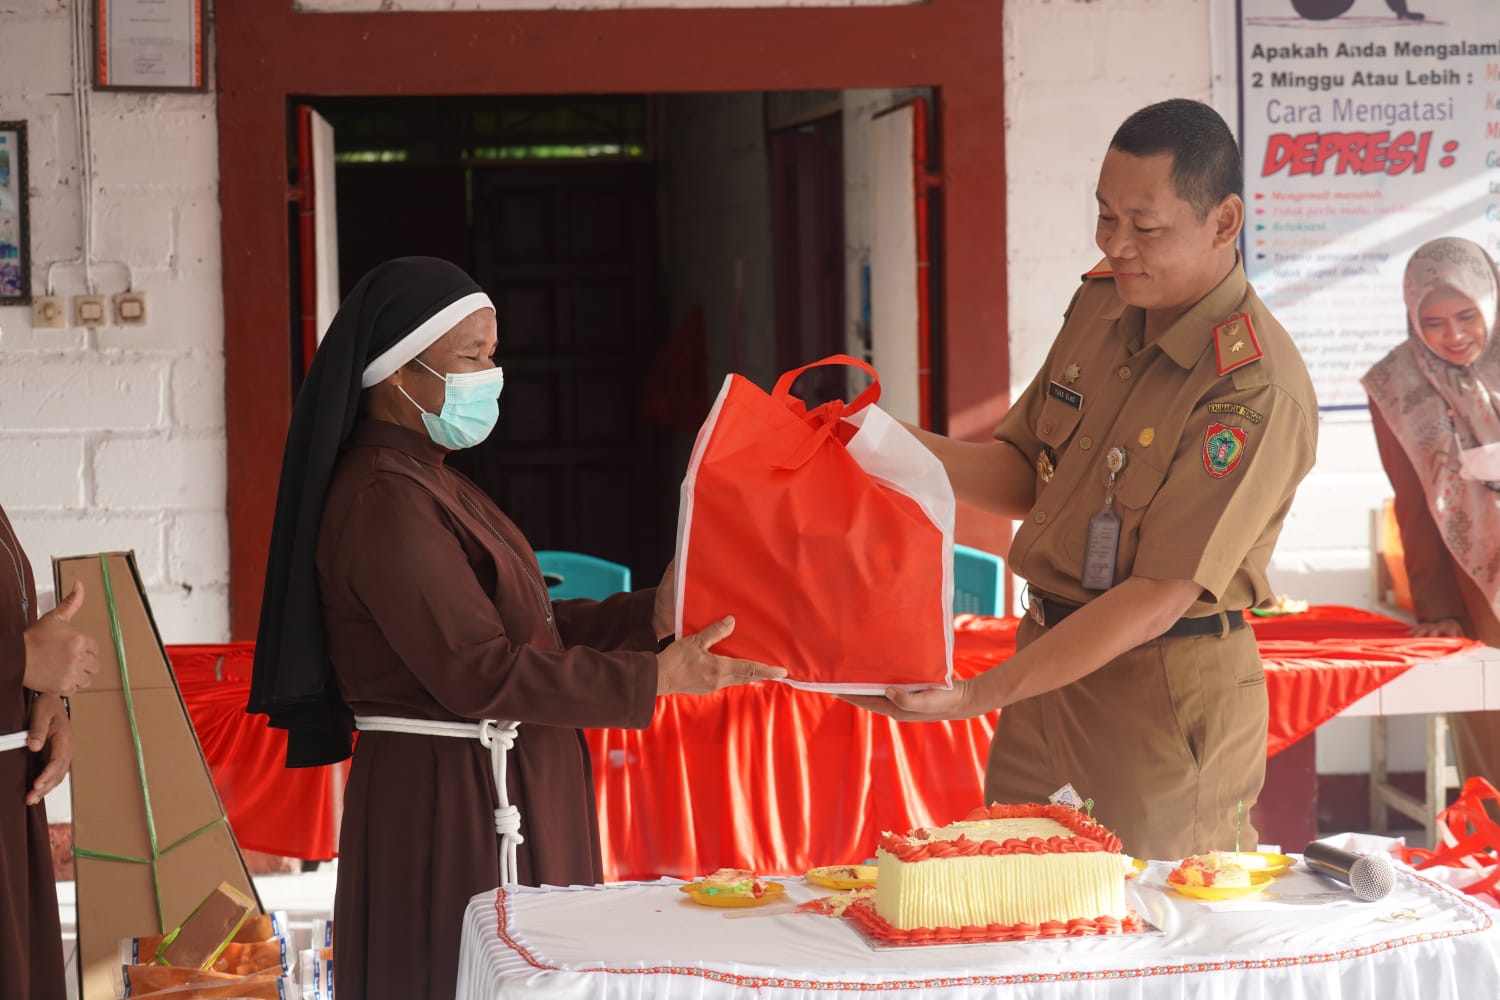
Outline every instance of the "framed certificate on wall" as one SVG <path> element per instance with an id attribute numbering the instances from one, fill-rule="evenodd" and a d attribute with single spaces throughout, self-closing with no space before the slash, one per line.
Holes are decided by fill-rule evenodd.
<path id="1" fill-rule="evenodd" d="M 0 121 L 0 305 L 28 304 L 31 300 L 31 258 L 28 236 L 26 155 L 26 123 L 22 121 Z"/>
<path id="2" fill-rule="evenodd" d="M 204 0 L 94 0 L 94 80 L 96 89 L 169 90 L 205 90 L 205 33 Z"/>

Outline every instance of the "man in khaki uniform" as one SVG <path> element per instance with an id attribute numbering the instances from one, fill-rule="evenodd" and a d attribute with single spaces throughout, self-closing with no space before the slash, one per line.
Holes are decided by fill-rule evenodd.
<path id="1" fill-rule="evenodd" d="M 1212 849 L 1254 848 L 1257 836 L 1246 815 L 1263 785 L 1268 718 L 1263 668 L 1243 611 L 1273 598 L 1265 569 L 1296 487 L 1314 462 L 1318 412 L 1309 377 L 1294 344 L 1248 285 L 1236 247 L 1244 216 L 1240 159 L 1234 138 L 1218 113 L 1198 102 L 1173 99 L 1132 114 L 1115 134 L 1099 175 L 1097 240 L 1106 260 L 1084 276 L 1043 368 L 985 444 L 917 432 L 943 461 L 960 499 L 1021 522 L 1009 554 L 1012 568 L 1028 581 L 1030 617 L 1021 624 L 1016 657 L 953 689 L 850 700 L 901 719 L 963 718 L 1004 706 L 986 774 L 986 801 L 1041 802 L 1065 782 L 1095 801 L 1095 817 L 1119 833 L 1128 853 L 1167 860 Z"/>

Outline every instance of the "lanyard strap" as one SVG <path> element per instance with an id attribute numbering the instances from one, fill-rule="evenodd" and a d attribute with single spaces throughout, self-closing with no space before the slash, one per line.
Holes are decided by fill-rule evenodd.
<path id="1" fill-rule="evenodd" d="M 494 810 L 496 830 L 500 837 L 499 861 L 501 885 L 518 883 L 517 846 L 525 840 L 520 831 L 520 811 L 509 802 L 506 784 L 506 763 L 508 750 L 514 745 L 518 724 L 514 721 L 485 720 L 476 723 L 468 722 L 416 719 L 391 716 L 355 716 L 356 728 L 362 732 L 381 732 L 475 739 L 490 750 L 498 807 Z"/>

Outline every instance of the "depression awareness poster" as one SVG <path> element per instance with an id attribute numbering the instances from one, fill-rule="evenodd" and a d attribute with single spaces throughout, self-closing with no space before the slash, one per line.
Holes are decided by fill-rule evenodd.
<path id="1" fill-rule="evenodd" d="M 1238 0 L 1240 135 L 1245 161 L 1247 215 L 1243 248 L 1247 273 L 1258 292 L 1295 339 L 1307 363 L 1322 409 L 1362 408 L 1367 402 L 1358 378 L 1407 335 L 1401 284 L 1407 258 L 1420 244 L 1440 236 L 1465 236 L 1500 257 L 1500 0 Z"/>

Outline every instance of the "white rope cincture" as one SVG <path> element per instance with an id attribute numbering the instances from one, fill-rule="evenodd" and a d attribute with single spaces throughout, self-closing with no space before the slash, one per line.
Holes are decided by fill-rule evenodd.
<path id="1" fill-rule="evenodd" d="M 506 785 L 506 755 L 514 744 L 519 723 L 514 721 L 484 720 L 478 723 L 421 719 L 387 716 L 355 716 L 356 728 L 363 732 L 387 732 L 475 739 L 490 750 L 493 776 L 498 805 L 494 812 L 496 830 L 500 837 L 499 865 L 501 885 L 518 883 L 517 848 L 525 840 L 520 832 L 521 816 L 519 809 L 509 801 Z"/>
<path id="2" fill-rule="evenodd" d="M 24 748 L 27 744 L 29 735 L 29 731 L 22 731 L 15 733 L 0 735 L 0 752 Z"/>

